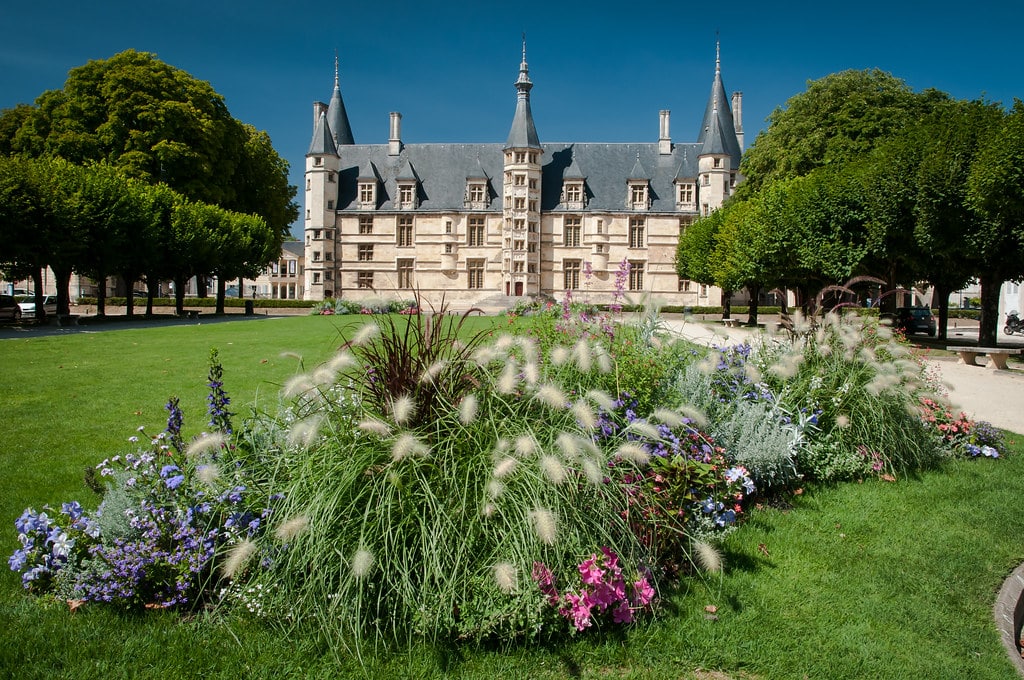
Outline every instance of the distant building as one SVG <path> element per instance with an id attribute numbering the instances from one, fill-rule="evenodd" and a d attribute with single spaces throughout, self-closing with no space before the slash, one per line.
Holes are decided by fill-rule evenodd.
<path id="1" fill-rule="evenodd" d="M 696 142 L 674 143 L 670 136 L 670 111 L 660 111 L 658 140 L 647 143 L 541 143 L 530 108 L 531 87 L 524 45 L 516 87 L 516 105 L 506 143 L 403 144 L 400 113 L 390 113 L 390 138 L 387 144 L 355 144 L 342 98 L 336 68 L 334 89 L 329 104 L 314 103 L 313 136 L 305 161 L 305 299 L 410 297 L 416 289 L 428 299 L 461 303 L 573 293 L 574 299 L 610 303 L 618 287 L 633 295 L 649 292 L 668 305 L 718 305 L 721 291 L 678 278 L 673 265 L 678 237 L 695 218 L 717 209 L 741 180 L 738 169 L 743 147 L 740 92 L 727 97 L 717 54 L 711 91 Z"/>

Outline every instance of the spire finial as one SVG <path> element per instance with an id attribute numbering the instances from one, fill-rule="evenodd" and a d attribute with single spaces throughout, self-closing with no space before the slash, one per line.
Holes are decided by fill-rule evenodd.
<path id="1" fill-rule="evenodd" d="M 720 46 L 719 31 L 716 30 L 716 74 L 720 74 Z"/>
<path id="2" fill-rule="evenodd" d="M 525 65 L 526 61 L 526 41 L 525 30 L 522 34 L 522 61 Z"/>
<path id="3" fill-rule="evenodd" d="M 335 87 L 339 87 L 339 63 L 338 52 L 336 48 L 335 52 L 334 69 L 335 73 L 334 74 L 334 81 Z"/>

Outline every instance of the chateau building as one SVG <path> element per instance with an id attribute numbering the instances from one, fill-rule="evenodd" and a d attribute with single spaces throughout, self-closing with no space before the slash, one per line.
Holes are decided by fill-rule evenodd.
<path id="1" fill-rule="evenodd" d="M 694 219 L 719 207 L 741 180 L 738 170 L 743 144 L 740 92 L 726 98 L 718 53 L 710 96 L 696 142 L 674 143 L 670 136 L 670 111 L 660 111 L 658 140 L 648 143 L 541 143 L 530 108 L 531 83 L 524 45 L 511 128 L 505 143 L 403 144 L 400 113 L 390 113 L 390 138 L 387 144 L 356 144 L 341 95 L 336 64 L 334 89 L 329 104 L 314 103 L 314 131 L 305 166 L 304 299 L 410 298 L 416 289 L 431 303 L 442 299 L 460 306 L 490 299 L 572 295 L 596 303 L 612 303 L 617 290 L 635 296 L 647 292 L 666 305 L 719 305 L 721 291 L 678 278 L 673 265 L 678 236 Z"/>

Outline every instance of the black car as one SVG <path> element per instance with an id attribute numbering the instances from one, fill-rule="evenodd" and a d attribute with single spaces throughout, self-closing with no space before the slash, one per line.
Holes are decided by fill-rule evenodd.
<path id="1" fill-rule="evenodd" d="M 926 333 L 930 336 L 935 337 L 937 330 L 936 320 L 930 309 L 925 307 L 903 307 L 897 309 L 893 321 L 893 328 L 900 330 L 908 335 L 916 333 Z"/>
<path id="2" fill-rule="evenodd" d="M 14 296 L 5 294 L 0 294 L 0 319 L 9 319 L 15 321 L 20 321 L 22 313 L 17 301 Z"/>

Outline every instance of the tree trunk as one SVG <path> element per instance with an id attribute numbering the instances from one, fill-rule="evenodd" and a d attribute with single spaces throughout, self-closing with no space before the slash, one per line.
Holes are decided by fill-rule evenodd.
<path id="1" fill-rule="evenodd" d="M 134 315 L 134 281 L 130 279 L 130 275 L 122 273 L 121 277 L 125 284 L 126 292 L 126 316 L 131 319 Z"/>
<path id="2" fill-rule="evenodd" d="M 69 298 L 69 287 L 71 275 L 71 269 L 64 270 L 57 267 L 53 267 L 55 281 L 57 294 L 57 315 L 70 315 Z"/>
<path id="3" fill-rule="evenodd" d="M 721 300 L 723 312 L 723 318 L 731 318 L 731 291 L 723 290 L 721 294 Z"/>
<path id="4" fill-rule="evenodd" d="M 750 295 L 750 301 L 748 309 L 748 320 L 747 324 L 752 327 L 757 326 L 758 316 L 758 309 L 759 301 L 758 299 L 761 288 L 762 287 L 754 285 L 752 286 L 748 286 L 748 291 Z"/>
<path id="5" fill-rule="evenodd" d="M 981 300 L 981 314 L 979 334 L 979 346 L 990 347 L 996 347 L 999 320 L 998 312 L 1000 289 L 1003 282 L 996 277 L 990 274 L 982 274 L 980 278 Z"/>
<path id="6" fill-rule="evenodd" d="M 185 285 L 187 280 L 187 277 L 179 275 L 174 277 L 175 293 L 175 308 L 176 314 L 180 316 L 184 314 L 183 307 Z"/>
<path id="7" fill-rule="evenodd" d="M 225 313 L 225 303 L 224 305 L 226 286 L 226 282 L 222 276 L 218 276 L 217 280 L 216 297 L 216 305 L 215 314 L 222 315 Z"/>
<path id="8" fill-rule="evenodd" d="M 106 288 L 107 278 L 106 276 L 102 276 L 97 279 L 97 308 L 96 317 L 105 317 Z"/>
<path id="9" fill-rule="evenodd" d="M 936 307 L 936 295 L 938 298 L 938 303 L 937 308 L 939 313 L 937 322 L 938 326 L 937 331 L 937 338 L 944 340 L 947 338 L 947 331 L 949 307 L 948 301 L 949 295 L 949 291 L 947 285 L 943 284 L 935 284 L 933 292 L 932 303 L 932 308 Z"/>

